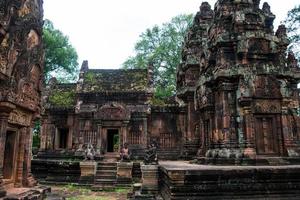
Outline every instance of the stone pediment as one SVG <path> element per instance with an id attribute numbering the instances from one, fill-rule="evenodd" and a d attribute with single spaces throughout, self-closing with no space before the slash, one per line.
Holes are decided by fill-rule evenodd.
<path id="1" fill-rule="evenodd" d="M 129 120 L 130 118 L 130 112 L 122 105 L 118 103 L 116 103 L 112 102 L 114 103 L 109 103 L 104 105 L 99 109 L 97 114 L 97 118 L 101 120 L 110 120 L 114 121 L 125 120 Z"/>

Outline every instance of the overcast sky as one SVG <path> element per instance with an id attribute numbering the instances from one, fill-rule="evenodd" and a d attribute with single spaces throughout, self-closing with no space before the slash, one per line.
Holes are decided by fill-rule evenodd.
<path id="1" fill-rule="evenodd" d="M 119 68 L 128 56 L 133 55 L 134 45 L 141 33 L 156 24 L 161 24 L 168 21 L 173 17 L 179 14 L 188 14 L 197 12 L 202 1 L 200 0 L 83 0 L 44 0 L 44 14 L 45 18 L 49 19 L 54 23 L 55 27 L 61 30 L 64 34 L 68 35 L 71 43 L 76 49 L 79 56 L 79 65 L 83 60 L 87 59 L 91 68 Z M 295 5 L 299 4 L 299 0 L 266 0 L 271 6 L 272 12 L 276 15 L 275 30 L 280 22 L 284 20 L 288 10 L 292 9 Z M 216 0 L 207 0 L 213 7 Z M 263 1 L 260 2 L 262 7 Z"/>

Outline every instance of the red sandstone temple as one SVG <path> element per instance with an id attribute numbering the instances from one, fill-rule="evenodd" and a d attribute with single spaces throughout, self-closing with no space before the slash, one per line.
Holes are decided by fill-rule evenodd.
<path id="1" fill-rule="evenodd" d="M 54 77 L 42 91 L 43 54 L 41 40 L 42 14 L 41 1 L 0 1 L 0 153 L 0 197 L 4 197 L 11 187 L 33 186 L 35 182 L 31 175 L 31 140 L 34 121 L 41 118 L 42 122 L 40 150 L 32 162 L 32 168 L 37 179 L 47 183 L 75 183 L 91 185 L 95 188 L 105 185 L 131 185 L 133 179 L 143 179 L 142 191 L 160 193 L 164 199 L 226 199 L 261 198 L 265 197 L 277 199 L 284 198 L 299 199 L 300 193 L 300 139 L 299 94 L 297 86 L 300 80 L 300 69 L 293 53 L 287 51 L 288 41 L 286 28 L 281 24 L 274 33 L 273 24 L 275 16 L 266 2 L 260 7 L 260 0 L 218 0 L 213 11 L 207 2 L 202 4 L 186 37 L 182 53 L 182 62 L 177 70 L 177 94 L 164 104 L 158 104 L 153 97 L 153 72 L 151 66 L 147 69 L 131 70 L 118 69 L 114 70 L 90 69 L 87 60 L 83 62 L 77 83 L 59 84 Z M 142 160 L 149 145 L 153 141 L 158 144 L 159 168 L 151 165 L 143 165 Z M 121 148 L 127 143 L 133 160 L 127 163 L 117 162 Z M 84 162 L 86 148 L 93 146 L 95 161 Z M 144 195 L 136 191 L 130 198 Z M 176 160 L 179 162 L 167 162 L 163 160 Z M 194 165 L 184 161 L 193 160 Z M 155 195 L 148 198 L 155 199 Z"/>
<path id="2" fill-rule="evenodd" d="M 157 141 L 159 148 L 159 157 L 163 159 L 198 158 L 201 163 L 227 162 L 232 163 L 254 162 L 261 157 L 281 157 L 290 158 L 299 157 L 299 142 L 300 132 L 298 111 L 299 103 L 299 93 L 297 87 L 300 77 L 300 70 L 292 53 L 286 54 L 288 43 L 286 29 L 282 24 L 274 34 L 273 29 L 273 21 L 275 17 L 267 3 L 263 4 L 262 9 L 259 8 L 259 1 L 217 1 L 214 12 L 208 3 L 202 4 L 187 35 L 183 48 L 182 62 L 177 71 L 177 89 L 176 98 L 164 105 L 155 105 L 153 98 L 152 72 L 151 68 L 143 70 L 104 70 L 90 69 L 86 60 L 83 63 L 77 83 L 71 84 L 59 84 L 53 78 L 44 93 L 44 108 L 40 155 L 45 154 L 50 150 L 52 155 L 69 152 L 68 155 L 75 154 L 87 145 L 92 143 L 99 157 L 116 152 L 127 142 L 137 159 L 151 141 Z"/>

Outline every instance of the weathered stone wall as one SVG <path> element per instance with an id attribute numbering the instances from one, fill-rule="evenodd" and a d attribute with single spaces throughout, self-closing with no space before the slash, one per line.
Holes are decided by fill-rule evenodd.
<path id="1" fill-rule="evenodd" d="M 185 126 L 186 128 L 185 119 L 185 110 L 180 108 L 176 106 L 152 107 L 151 114 L 148 119 L 149 129 L 148 137 L 150 141 L 155 141 L 158 145 L 158 157 L 161 159 L 179 159 L 182 152 L 180 147 L 182 146 L 183 142 L 182 138 L 184 137 L 186 131 Z"/>
<path id="2" fill-rule="evenodd" d="M 40 105 L 40 96 L 41 90 L 44 53 L 43 55 L 42 37 L 43 13 L 42 4 L 42 0 L 26 0 L 21 1 L 15 0 L 2 0 L 0 3 L 0 120 L 0 185 L 3 186 L 3 179 L 10 178 L 14 186 L 32 186 L 35 182 L 31 176 L 31 156 L 32 130 L 34 125 L 34 121 L 39 117 L 41 108 Z M 0 195 L 2 197 L 5 193 L 2 188 Z"/>

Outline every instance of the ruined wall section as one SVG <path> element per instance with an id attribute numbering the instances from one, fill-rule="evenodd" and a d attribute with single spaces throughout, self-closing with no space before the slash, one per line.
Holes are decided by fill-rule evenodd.
<path id="1" fill-rule="evenodd" d="M 44 56 L 42 42 L 42 33 L 43 17 L 42 0 L 2 0 L 0 3 L 0 120 L 0 181 L 2 186 L 2 179 L 9 175 L 5 163 L 12 159 L 12 172 L 11 177 L 15 186 L 29 186 L 35 183 L 30 173 L 31 167 L 30 163 L 31 159 L 31 154 L 32 132 L 35 120 L 39 118 L 41 109 L 40 102 Z M 16 155 L 12 157 L 6 153 L 8 151 L 5 146 L 6 142 L 11 134 L 15 136 L 14 142 Z M 5 193 L 6 192 L 1 192 L 1 196 Z"/>

